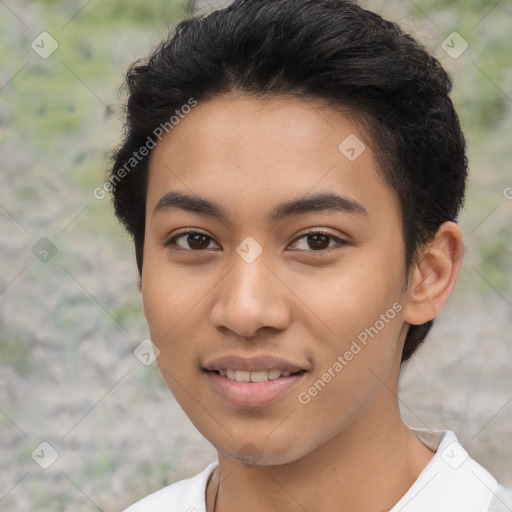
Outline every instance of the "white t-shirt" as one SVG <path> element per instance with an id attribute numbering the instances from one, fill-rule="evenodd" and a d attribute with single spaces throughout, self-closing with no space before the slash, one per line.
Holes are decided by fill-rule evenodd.
<path id="1" fill-rule="evenodd" d="M 417 437 L 427 446 L 436 452 L 433 458 L 406 493 L 389 512 L 512 512 L 512 491 L 501 486 L 491 474 L 470 457 L 458 441 L 454 433 L 450 431 L 435 431 L 411 428 Z M 122 512 L 205 512 L 205 495 L 207 482 L 218 464 L 216 460 L 194 477 L 177 482 L 151 494 L 127 508 Z"/>

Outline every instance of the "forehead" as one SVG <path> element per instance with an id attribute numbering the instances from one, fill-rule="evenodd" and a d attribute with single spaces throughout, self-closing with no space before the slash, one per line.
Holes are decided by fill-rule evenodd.
<path id="1" fill-rule="evenodd" d="M 147 214 L 151 215 L 158 203 L 167 192 L 176 191 L 204 198 L 223 205 L 227 216 L 253 212 L 261 217 L 264 210 L 268 221 L 271 217 L 270 210 L 284 201 L 318 194 L 335 193 L 361 205 L 372 217 L 398 207 L 396 193 L 385 184 L 369 140 L 357 124 L 342 114 L 328 109 L 317 101 L 285 97 L 266 99 L 243 96 L 226 95 L 199 104 L 165 135 L 153 151 L 149 168 Z"/>

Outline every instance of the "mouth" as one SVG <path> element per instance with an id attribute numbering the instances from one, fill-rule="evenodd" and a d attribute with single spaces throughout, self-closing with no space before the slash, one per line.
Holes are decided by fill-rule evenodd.
<path id="1" fill-rule="evenodd" d="M 278 369 L 274 369 L 257 371 L 249 371 L 229 369 L 222 369 L 218 370 L 212 370 L 213 372 L 222 377 L 238 382 L 243 382 L 260 383 L 287 377 L 294 376 L 304 373 L 306 370 L 301 370 L 293 372 Z"/>
<path id="2" fill-rule="evenodd" d="M 230 406 L 241 408 L 253 408 L 265 406 L 285 397 L 301 381 L 308 370 L 298 365 L 279 358 L 263 356 L 249 359 L 231 356 L 227 356 L 215 360 L 202 367 L 212 391 Z"/>

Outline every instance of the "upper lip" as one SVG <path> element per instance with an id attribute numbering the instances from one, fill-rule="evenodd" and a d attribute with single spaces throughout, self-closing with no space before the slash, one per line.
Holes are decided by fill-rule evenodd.
<path id="1" fill-rule="evenodd" d="M 294 373 L 305 369 L 299 365 L 274 356 L 266 355 L 249 358 L 245 358 L 237 356 L 228 356 L 230 355 L 217 358 L 207 363 L 204 367 L 207 371 L 230 370 L 237 370 L 253 372 L 260 371 L 267 371 L 273 369 Z"/>

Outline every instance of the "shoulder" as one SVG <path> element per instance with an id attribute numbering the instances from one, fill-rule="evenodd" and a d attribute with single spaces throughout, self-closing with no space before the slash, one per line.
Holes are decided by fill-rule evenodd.
<path id="1" fill-rule="evenodd" d="M 493 494 L 493 498 L 491 502 L 487 512 L 510 512 L 512 509 L 512 488 L 507 488 L 501 485 L 498 485 Z"/>
<path id="2" fill-rule="evenodd" d="M 501 510 L 493 507 L 503 490 L 494 477 L 483 467 L 470 457 L 453 432 L 449 431 L 436 431 L 420 429 L 411 429 L 422 442 L 437 453 L 409 490 L 391 511 L 414 512 L 430 512 L 434 510 L 442 510 L 448 512 L 488 512 Z"/>
<path id="3" fill-rule="evenodd" d="M 205 512 L 205 491 L 208 480 L 218 464 L 218 461 L 212 463 L 199 473 L 193 477 L 183 480 L 177 482 L 159 490 L 143 498 L 127 508 L 122 512 L 168 512 L 172 511 L 195 512 Z"/>

